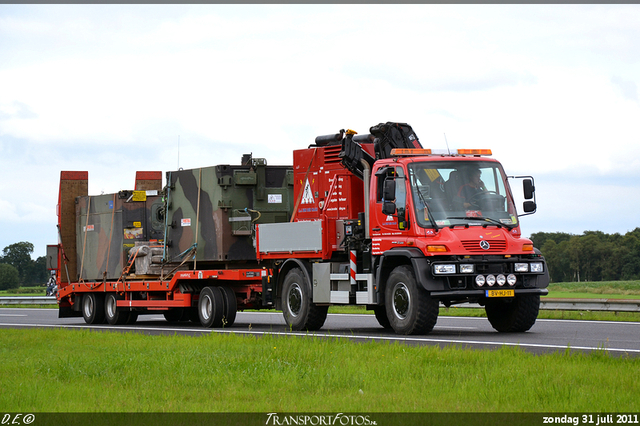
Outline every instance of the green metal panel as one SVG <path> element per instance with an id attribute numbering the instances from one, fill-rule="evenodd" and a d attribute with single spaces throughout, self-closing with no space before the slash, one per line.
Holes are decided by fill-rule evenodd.
<path id="1" fill-rule="evenodd" d="M 291 166 L 267 166 L 263 159 L 252 159 L 248 164 L 237 166 L 223 165 L 187 170 L 181 170 L 167 173 L 167 252 L 166 256 L 168 261 L 179 262 L 183 253 L 188 252 L 191 247 L 197 247 L 196 261 L 203 262 L 251 261 L 256 259 L 252 236 L 255 223 L 273 223 L 289 221 L 293 208 L 293 171 Z"/>

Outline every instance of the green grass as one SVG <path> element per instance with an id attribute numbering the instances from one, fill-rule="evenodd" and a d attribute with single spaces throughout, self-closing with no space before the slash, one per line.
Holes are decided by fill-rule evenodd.
<path id="1" fill-rule="evenodd" d="M 493 350 L 471 350 L 452 347 L 442 348 L 371 342 L 354 343 L 346 339 L 263 337 L 212 334 L 199 337 L 173 336 L 151 336 L 142 334 L 59 329 L 37 330 L 0 329 L 0 410 L 15 412 L 247 412 L 638 412 L 637 396 L 640 392 L 640 359 L 615 358 L 599 351 L 588 355 L 565 352 L 547 355 L 534 355 L 517 348 Z"/>
<path id="2" fill-rule="evenodd" d="M 619 296 L 625 298 L 631 298 L 635 299 L 640 298 L 640 281 L 605 281 L 601 282 L 583 282 L 579 283 L 575 282 L 567 283 L 552 283 L 549 285 L 550 297 L 555 297 L 554 294 L 572 294 L 566 297 L 584 297 L 613 298 Z"/>
<path id="3" fill-rule="evenodd" d="M 46 287 L 42 286 L 36 286 L 34 287 L 22 287 L 15 289 L 4 290 L 0 290 L 0 297 L 19 296 L 46 296 Z"/>

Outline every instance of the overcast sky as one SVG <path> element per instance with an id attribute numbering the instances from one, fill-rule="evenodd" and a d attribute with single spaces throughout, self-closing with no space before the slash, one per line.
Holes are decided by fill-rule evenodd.
<path id="1" fill-rule="evenodd" d="M 510 175 L 534 175 L 539 212 L 522 220 L 523 235 L 541 231 L 581 233 L 588 229 L 623 234 L 640 226 L 640 97 L 640 5 L 88 5 L 0 5 L 0 249 L 23 240 L 35 244 L 34 258 L 44 254 L 46 244 L 57 244 L 56 211 L 60 170 L 88 170 L 90 196 L 133 188 L 136 170 L 169 170 L 238 163 L 243 153 L 266 158 L 269 164 L 292 164 L 292 150 L 308 146 L 316 136 L 350 128 L 362 133 L 380 122 L 395 121 L 411 123 L 424 147 L 445 148 L 445 134 L 451 148 L 491 148 Z"/>

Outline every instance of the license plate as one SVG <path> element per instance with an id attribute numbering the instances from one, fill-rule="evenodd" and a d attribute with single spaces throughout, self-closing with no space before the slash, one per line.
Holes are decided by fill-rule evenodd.
<path id="1" fill-rule="evenodd" d="M 486 290 L 486 297 L 514 297 L 515 293 L 513 289 L 507 289 L 503 290 Z"/>

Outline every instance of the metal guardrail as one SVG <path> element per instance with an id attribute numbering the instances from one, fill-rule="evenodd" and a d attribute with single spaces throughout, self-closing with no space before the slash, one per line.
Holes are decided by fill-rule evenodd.
<path id="1" fill-rule="evenodd" d="M 640 312 L 640 300 L 623 299 L 562 299 L 542 298 L 540 309 L 551 310 L 572 310 L 595 311 L 628 312 Z"/>
<path id="2" fill-rule="evenodd" d="M 0 305 L 40 305 L 57 304 L 56 296 L 14 296 L 12 297 L 0 297 Z"/>
<path id="3" fill-rule="evenodd" d="M 593 311 L 628 312 L 640 312 L 640 299 L 636 300 L 606 299 L 555 299 L 542 297 L 541 300 L 540 309 L 545 310 L 570 310 Z M 55 296 L 18 296 L 16 297 L 0 297 L 0 305 L 40 305 L 57 304 Z M 466 304 L 455 305 L 456 307 L 465 308 L 483 308 L 477 304 Z"/>
<path id="4" fill-rule="evenodd" d="M 630 312 L 640 312 L 640 299 L 636 300 L 622 299 L 560 299 L 541 297 L 540 310 L 565 310 L 588 311 Z M 476 304 L 463 303 L 453 306 L 461 308 L 484 308 Z"/>

